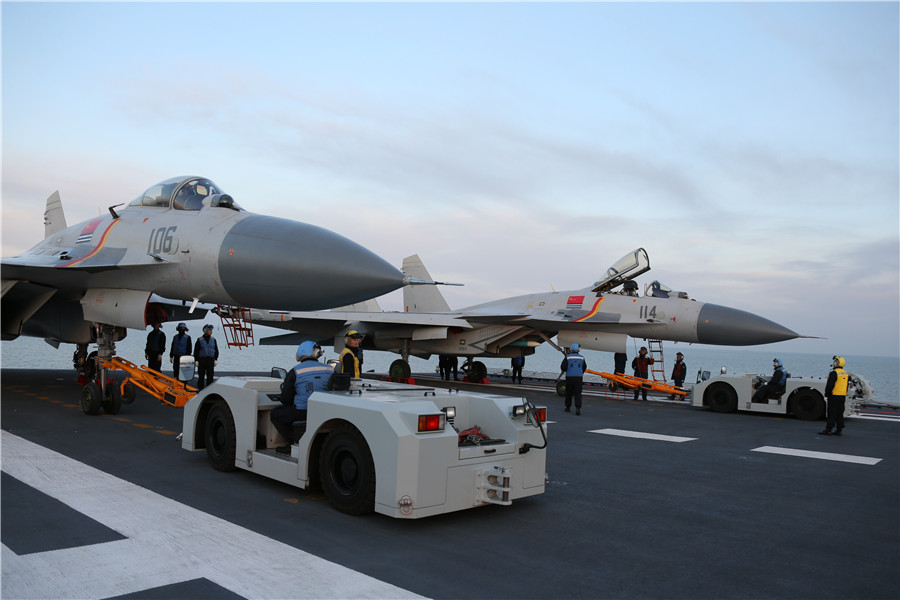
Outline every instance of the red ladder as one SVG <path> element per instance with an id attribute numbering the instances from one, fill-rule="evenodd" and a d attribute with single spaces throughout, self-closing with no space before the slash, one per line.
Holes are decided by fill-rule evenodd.
<path id="1" fill-rule="evenodd" d="M 662 341 L 660 340 L 648 340 L 650 356 L 655 361 L 650 366 L 652 379 L 655 381 L 659 381 L 666 382 Z"/>
<path id="2" fill-rule="evenodd" d="M 219 305 L 217 311 L 220 317 L 226 341 L 229 347 L 233 347 L 242 348 L 254 345 L 254 337 L 250 310 L 246 308 Z"/>

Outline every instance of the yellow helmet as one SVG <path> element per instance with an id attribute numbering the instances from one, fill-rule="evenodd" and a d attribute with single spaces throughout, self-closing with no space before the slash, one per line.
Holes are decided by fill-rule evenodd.
<path id="1" fill-rule="evenodd" d="M 833 365 L 838 368 L 843 368 L 846 364 L 846 362 L 844 358 L 840 356 L 834 356 L 833 359 Z"/>

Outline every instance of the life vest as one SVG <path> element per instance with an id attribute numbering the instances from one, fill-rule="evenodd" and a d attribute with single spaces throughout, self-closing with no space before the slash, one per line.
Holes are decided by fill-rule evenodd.
<path id="1" fill-rule="evenodd" d="M 182 334 L 178 334 L 173 338 L 172 351 L 175 356 L 181 356 L 189 354 L 190 335 Z"/>
<path id="2" fill-rule="evenodd" d="M 207 340 L 206 336 L 202 336 L 197 343 L 198 349 L 197 358 L 215 358 L 217 350 L 216 342 L 214 338 L 211 337 Z"/>
<path id="3" fill-rule="evenodd" d="M 849 375 L 843 368 L 834 368 L 834 372 L 836 373 L 837 377 L 831 393 L 834 396 L 846 396 L 849 382 Z"/>
<path id="4" fill-rule="evenodd" d="M 349 348 L 345 347 L 342 352 L 340 356 L 340 361 L 343 368 L 345 354 L 346 355 L 349 354 L 353 357 L 354 371 L 351 376 L 355 378 L 361 378 L 360 368 L 360 364 L 358 356 Z"/>
<path id="5" fill-rule="evenodd" d="M 586 369 L 586 363 L 584 357 L 577 353 L 567 355 L 566 360 L 566 377 L 582 377 Z"/>

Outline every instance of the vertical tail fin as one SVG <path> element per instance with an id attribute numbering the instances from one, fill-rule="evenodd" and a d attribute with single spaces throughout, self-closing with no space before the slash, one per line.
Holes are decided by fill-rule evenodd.
<path id="1" fill-rule="evenodd" d="M 408 285 L 403 288 L 404 311 L 409 312 L 450 312 L 450 308 L 443 296 L 435 285 Z M 430 281 L 431 277 L 417 254 L 404 258 L 401 270 L 407 277 Z"/>
<path id="2" fill-rule="evenodd" d="M 64 212 L 58 191 L 55 191 L 47 200 L 44 216 L 45 234 L 45 239 L 67 228 Z"/>

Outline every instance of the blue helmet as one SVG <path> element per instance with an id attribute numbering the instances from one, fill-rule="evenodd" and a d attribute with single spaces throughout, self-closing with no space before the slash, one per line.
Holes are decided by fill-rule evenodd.
<path id="1" fill-rule="evenodd" d="M 580 344 L 576 343 L 573 343 L 571 347 L 571 350 L 574 352 L 578 352 L 580 349 Z"/>
<path id="2" fill-rule="evenodd" d="M 778 367 L 782 367 L 783 365 L 782 361 L 780 359 L 776 358 L 773 359 L 774 364 Z"/>
<path id="3" fill-rule="evenodd" d="M 296 359 L 299 361 L 306 358 L 318 359 L 322 354 L 322 350 L 318 343 L 308 340 L 301 343 L 298 347 L 296 354 Z"/>

